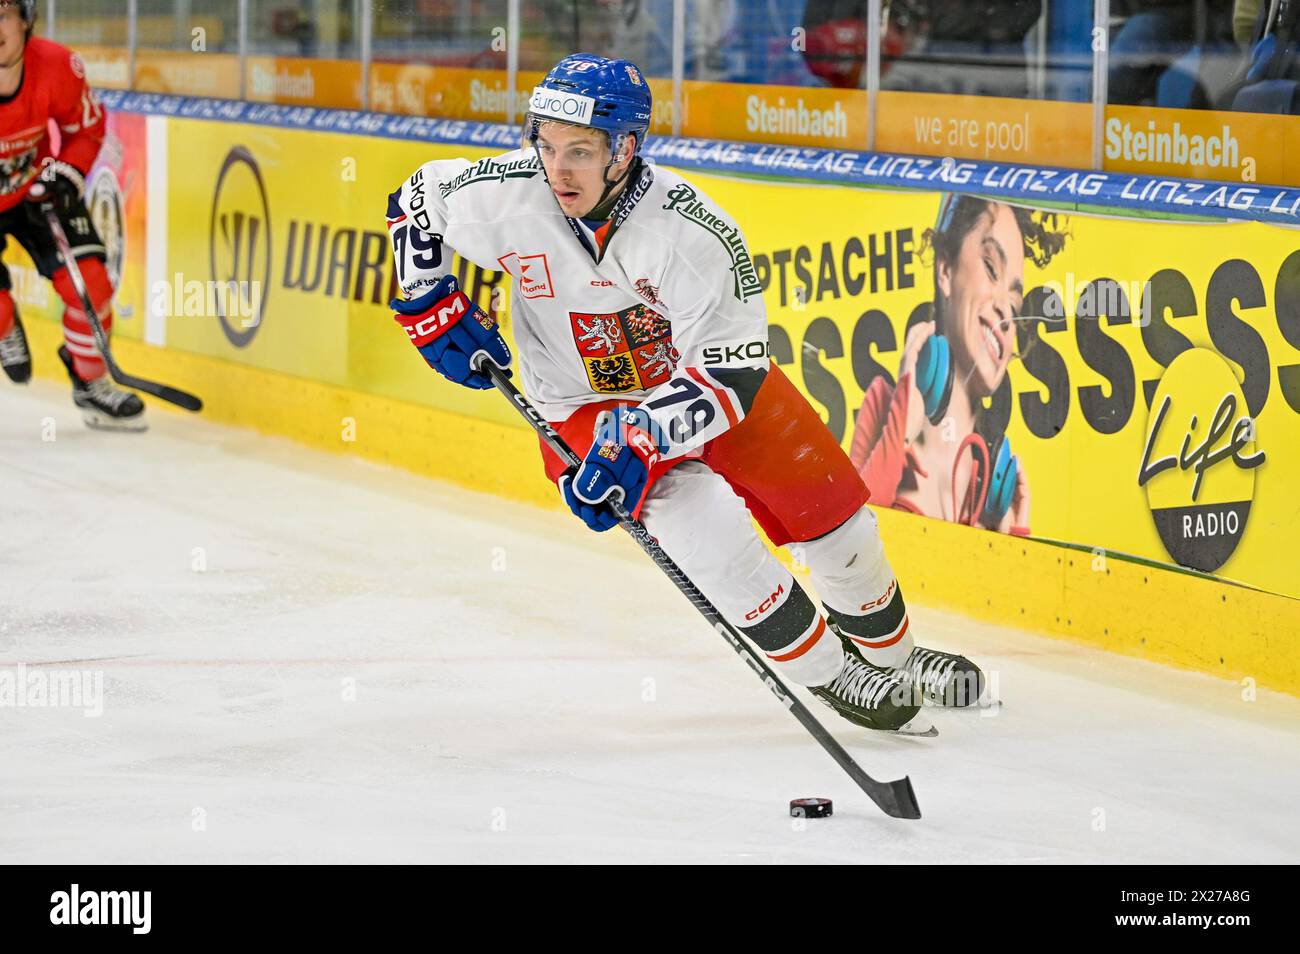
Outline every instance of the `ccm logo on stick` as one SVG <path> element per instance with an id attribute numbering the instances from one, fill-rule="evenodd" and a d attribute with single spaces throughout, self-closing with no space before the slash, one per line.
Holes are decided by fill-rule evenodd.
<path id="1" fill-rule="evenodd" d="M 756 340 L 737 345 L 717 346 L 711 346 L 703 348 L 703 362 L 704 366 L 730 363 L 738 361 L 756 360 L 768 357 L 769 353 L 767 340 Z"/>

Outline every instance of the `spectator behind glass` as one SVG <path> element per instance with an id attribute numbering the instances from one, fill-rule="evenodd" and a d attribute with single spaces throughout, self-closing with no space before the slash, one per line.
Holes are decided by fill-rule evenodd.
<path id="1" fill-rule="evenodd" d="M 895 0 L 885 3 L 886 22 L 882 35 L 882 89 L 1026 97 L 1029 88 L 1024 38 L 1041 16 L 1042 0 Z M 835 87 L 861 87 L 866 51 L 866 0 L 808 0 L 803 23 L 806 33 L 805 57 L 810 71 Z"/>
<path id="2" fill-rule="evenodd" d="M 951 92 L 955 94 L 1025 97 L 1031 92 L 1025 38 L 1043 14 L 1042 0 L 912 0 L 902 3 L 889 4 L 889 18 L 881 46 L 880 89 L 922 92 Z"/>
<path id="3" fill-rule="evenodd" d="M 1233 36 L 1233 0 L 1131 0 L 1123 6 L 1128 15 L 1111 40 L 1108 103 L 1119 105 L 1152 105 L 1177 108 L 1208 108 L 1229 83 L 1241 60 Z M 1111 13 L 1121 13 L 1114 6 Z"/>
<path id="4" fill-rule="evenodd" d="M 1261 0 L 1236 0 L 1233 7 L 1232 21 L 1234 38 L 1241 49 L 1249 50 L 1260 14 L 1262 5 Z"/>

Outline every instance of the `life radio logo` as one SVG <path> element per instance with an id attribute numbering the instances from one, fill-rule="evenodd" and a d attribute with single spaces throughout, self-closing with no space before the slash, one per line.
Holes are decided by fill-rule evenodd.
<path id="1" fill-rule="evenodd" d="M 225 335 L 235 347 L 246 347 L 260 328 L 271 283 L 272 241 L 271 219 L 265 184 L 258 164 L 249 150 L 242 146 L 234 146 L 226 155 L 215 184 L 210 222 L 210 265 L 212 280 L 242 296 L 238 309 L 249 317 L 232 320 L 222 295 L 216 295 L 216 312 Z"/>
<path id="2" fill-rule="evenodd" d="M 1256 469 L 1266 461 L 1265 451 L 1258 449 L 1254 419 L 1250 417 L 1243 391 L 1231 367 L 1217 352 L 1195 347 L 1179 354 L 1167 367 L 1151 400 L 1144 450 L 1138 477 L 1139 487 L 1144 487 L 1155 527 L 1169 555 L 1182 566 L 1213 573 L 1227 562 L 1244 534 L 1255 492 Z"/>
<path id="3" fill-rule="evenodd" d="M 545 254 L 522 255 L 512 252 L 497 259 L 503 270 L 516 280 L 522 297 L 528 299 L 555 298 L 548 261 Z"/>

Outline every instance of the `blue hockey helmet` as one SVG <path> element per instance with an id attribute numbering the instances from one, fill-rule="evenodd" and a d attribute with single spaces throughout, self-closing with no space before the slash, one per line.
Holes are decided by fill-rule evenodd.
<path id="1" fill-rule="evenodd" d="M 648 83 L 638 67 L 628 60 L 607 58 L 587 53 L 576 53 L 561 59 L 534 90 L 529 102 L 525 125 L 527 140 L 535 143 L 541 122 L 553 121 L 594 128 L 607 134 L 612 155 L 617 155 L 627 135 L 636 134 L 636 152 L 641 150 L 650 127 L 652 99 Z"/>

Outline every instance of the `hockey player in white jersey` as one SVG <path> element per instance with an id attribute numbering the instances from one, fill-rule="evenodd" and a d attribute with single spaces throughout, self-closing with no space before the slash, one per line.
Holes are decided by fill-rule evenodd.
<path id="1" fill-rule="evenodd" d="M 605 503 L 617 494 L 715 605 L 784 674 L 851 721 L 873 729 L 925 732 L 929 727 L 919 703 L 972 704 L 983 689 L 980 670 L 963 657 L 915 647 L 903 595 L 885 555 L 861 477 L 816 413 L 768 356 L 767 322 L 760 280 L 738 225 L 696 186 L 640 158 L 651 118 L 651 94 L 638 68 L 629 62 L 578 53 L 563 59 L 534 91 L 525 122 L 524 148 L 477 162 L 442 160 L 423 164 L 389 197 L 388 224 L 404 299 L 393 303 L 397 318 L 431 367 L 458 384 L 486 390 L 492 383 L 471 363 L 481 354 L 505 370 L 512 357 L 493 320 L 460 291 L 449 273 L 453 251 L 482 267 L 511 275 L 514 328 L 525 392 L 585 462 L 573 473 L 543 444 L 543 464 L 571 510 L 596 531 L 616 525 Z M 751 521 L 808 567 L 824 613 L 760 540 Z"/>

